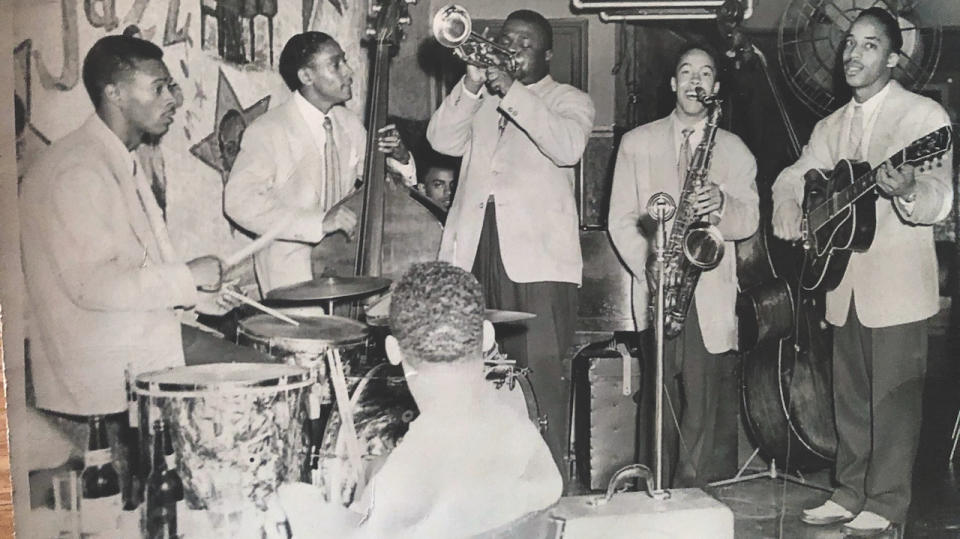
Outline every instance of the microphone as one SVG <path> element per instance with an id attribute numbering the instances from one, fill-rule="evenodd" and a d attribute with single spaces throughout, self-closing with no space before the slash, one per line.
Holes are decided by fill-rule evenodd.
<path id="1" fill-rule="evenodd" d="M 662 192 L 658 192 L 652 196 L 649 200 L 646 208 L 651 217 L 659 223 L 663 223 L 672 218 L 676 211 L 676 204 L 672 197 L 666 193 Z"/>

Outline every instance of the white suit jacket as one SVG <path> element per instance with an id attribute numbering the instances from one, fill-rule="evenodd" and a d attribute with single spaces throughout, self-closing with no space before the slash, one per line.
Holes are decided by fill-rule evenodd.
<path id="1" fill-rule="evenodd" d="M 79 128 L 52 145 L 35 163 L 23 180 L 20 204 L 23 265 L 30 314 L 31 366 L 38 407 L 68 414 L 87 415 L 116 413 L 126 410 L 124 369 L 129 363 L 134 374 L 183 364 L 179 307 L 193 306 L 198 299 L 190 270 L 174 253 L 159 209 L 142 170 L 134 177 L 135 162 L 118 137 L 95 114 Z"/>
<path id="2" fill-rule="evenodd" d="M 647 258 L 652 254 L 655 241 L 656 223 L 647 215 L 646 206 L 651 196 L 658 192 L 666 192 L 677 202 L 684 180 L 678 172 L 673 117 L 669 116 L 631 130 L 622 137 L 617 156 L 611 193 L 608 229 L 615 247 L 633 276 L 633 309 L 637 330 L 648 328 L 649 293 L 645 273 Z M 717 267 L 701 274 L 695 293 L 701 332 L 706 349 L 713 354 L 722 353 L 737 347 L 737 324 L 735 308 L 738 285 L 734 241 L 748 237 L 756 231 L 759 219 L 758 198 L 755 180 L 756 162 L 750 151 L 736 135 L 720 129 L 717 133 L 708 179 L 719 185 L 725 196 L 723 211 L 718 227 L 725 240 L 725 255 Z M 672 219 L 666 223 L 668 232 L 673 223 Z"/>
<path id="3" fill-rule="evenodd" d="M 231 171 L 224 193 L 224 209 L 227 216 L 241 227 L 257 235 L 263 234 L 282 218 L 293 212 L 295 218 L 279 238 L 254 256 L 255 269 L 261 292 L 265 294 L 273 289 L 312 279 L 311 256 L 312 245 L 322 240 L 324 211 L 338 201 L 323 201 L 325 167 L 322 149 L 317 148 L 311 131 L 293 98 L 257 118 L 244 133 L 241 149 Z M 343 106 L 335 106 L 328 113 L 332 118 L 334 136 L 339 154 L 341 193 L 347 194 L 354 189 L 357 178 L 362 177 L 366 142 L 366 130 L 358 117 Z"/>
<path id="4" fill-rule="evenodd" d="M 509 278 L 515 282 L 559 281 L 581 284 L 582 265 L 574 189 L 574 166 L 580 159 L 590 135 L 595 114 L 594 105 L 587 94 L 569 85 L 558 83 L 549 76 L 527 87 L 517 82 L 502 99 L 483 88 L 478 96 L 471 95 L 460 82 L 431 117 L 426 136 L 435 150 L 445 154 L 463 156 L 459 184 L 446 221 L 439 257 L 468 271 L 472 269 L 482 228 L 488 197 L 494 194 L 502 260 Z M 508 117 L 502 135 L 498 128 L 500 117 Z"/>
<path id="5" fill-rule="evenodd" d="M 826 320 L 834 325 L 844 326 L 852 295 L 860 321 L 867 327 L 886 327 L 926 319 L 939 311 L 937 266 L 932 229 L 929 225 L 944 218 L 949 212 L 953 194 L 951 152 L 947 152 L 940 167 L 917 173 L 918 193 L 911 214 L 895 209 L 893 200 L 882 196 L 876 201 L 877 224 L 875 239 L 867 252 L 851 254 L 848 267 L 838 287 L 826 294 Z M 947 113 L 935 101 L 905 90 L 897 81 L 891 81 L 888 95 L 880 107 L 866 151 L 867 160 L 874 167 L 915 140 L 950 123 Z M 815 168 L 832 169 L 840 159 L 846 141 L 841 141 L 847 104 L 817 123 L 798 161 L 780 173 L 773 187 L 774 212 L 785 200 L 802 201 L 805 171 Z"/>

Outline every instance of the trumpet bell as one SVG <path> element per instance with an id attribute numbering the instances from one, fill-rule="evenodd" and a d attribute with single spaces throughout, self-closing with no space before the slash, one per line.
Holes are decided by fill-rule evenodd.
<path id="1" fill-rule="evenodd" d="M 504 69 L 509 72 L 516 72 L 518 65 L 514 51 L 496 43 L 472 31 L 472 24 L 470 15 L 463 7 L 452 4 L 438 10 L 432 21 L 432 34 L 442 46 L 453 49 L 454 54 L 469 64 L 481 67 L 495 66 Z"/>
<path id="2" fill-rule="evenodd" d="M 472 31 L 472 25 L 471 18 L 466 9 L 458 5 L 452 4 L 440 9 L 435 15 L 432 22 L 432 32 L 439 43 L 443 46 L 449 48 L 453 48 L 458 47 L 468 40 Z"/>

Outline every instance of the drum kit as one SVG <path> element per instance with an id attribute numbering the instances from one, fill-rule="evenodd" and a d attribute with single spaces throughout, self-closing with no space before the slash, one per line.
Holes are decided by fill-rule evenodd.
<path id="1" fill-rule="evenodd" d="M 170 430 L 189 508 L 216 513 L 216 534 L 243 538 L 251 523 L 247 514 L 260 515 L 262 525 L 269 526 L 268 507 L 272 495 L 283 481 L 308 481 L 319 487 L 329 502 L 349 506 L 358 499 L 367 480 L 400 441 L 419 412 L 399 366 L 390 365 L 383 353 L 382 338 L 389 333 L 389 292 L 367 306 L 362 321 L 333 314 L 334 302 L 383 292 L 390 284 L 389 279 L 366 277 L 327 277 L 275 290 L 266 296 L 272 307 L 239 321 L 236 342 L 256 348 L 274 359 L 277 363 L 251 364 L 224 363 L 175 368 L 141 375 L 135 379 L 142 423 L 162 418 Z M 546 427 L 525 371 L 493 347 L 485 356 L 486 379 L 498 389 L 509 404 L 525 411 L 541 431 Z M 513 323 L 534 317 L 529 313 L 487 310 L 484 317 L 493 324 Z"/>

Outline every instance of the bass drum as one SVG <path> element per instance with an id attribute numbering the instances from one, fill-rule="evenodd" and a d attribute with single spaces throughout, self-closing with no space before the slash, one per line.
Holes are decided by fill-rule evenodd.
<path id="1" fill-rule="evenodd" d="M 409 391 L 401 367 L 382 363 L 362 377 L 347 377 L 347 382 L 357 435 L 360 442 L 362 470 L 355 471 L 349 460 L 346 444 L 347 430 L 343 428 L 338 411 L 334 410 L 326 426 L 316 463 L 312 482 L 321 489 L 327 501 L 338 503 L 348 507 L 361 498 L 363 488 L 406 434 L 410 424 L 420 413 Z M 546 419 L 541 413 L 525 369 L 499 365 L 487 369 L 487 381 L 494 385 L 510 407 L 529 417 L 542 433 L 546 427 Z"/>

